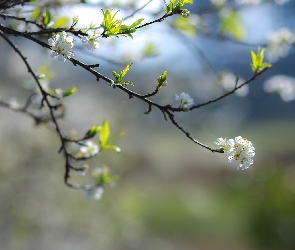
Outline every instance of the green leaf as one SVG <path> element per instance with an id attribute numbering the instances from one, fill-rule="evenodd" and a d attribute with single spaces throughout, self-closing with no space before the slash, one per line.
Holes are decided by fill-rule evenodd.
<path id="1" fill-rule="evenodd" d="M 95 125 L 97 126 L 92 126 L 86 133 L 84 137 L 85 138 L 87 139 L 92 138 L 98 133 L 100 132 L 102 128 L 101 125 Z"/>
<path id="2" fill-rule="evenodd" d="M 242 40 L 244 36 L 244 30 L 241 24 L 240 19 L 240 15 L 238 11 L 231 11 L 226 15 L 222 16 L 220 22 L 219 29 L 223 36 L 224 35 L 230 35 L 237 40 Z"/>
<path id="3" fill-rule="evenodd" d="M 102 10 L 104 18 L 101 26 L 103 27 L 104 31 L 104 33 L 108 36 L 115 36 L 118 32 L 119 34 L 120 29 L 120 25 L 122 22 L 122 20 L 115 19 L 115 17 L 118 12 L 118 11 L 113 14 L 108 10 L 105 11 L 105 12 Z"/>
<path id="4" fill-rule="evenodd" d="M 50 81 L 54 78 L 55 74 L 54 76 L 54 71 L 52 71 L 50 65 L 48 64 L 44 64 L 39 67 L 37 73 L 38 71 L 38 75 L 42 75 L 46 76 L 43 78 L 47 80 Z"/>
<path id="5" fill-rule="evenodd" d="M 256 54 L 252 51 L 251 52 L 251 60 L 252 58 L 251 68 L 253 72 L 257 71 L 258 67 L 256 66 L 258 65 L 257 62 L 257 58 Z"/>
<path id="6" fill-rule="evenodd" d="M 145 18 L 141 18 L 132 23 L 129 27 L 131 29 L 136 27 L 140 24 L 141 24 L 144 19 Z"/>
<path id="7" fill-rule="evenodd" d="M 43 15 L 43 22 L 46 26 L 51 20 L 51 14 L 49 10 L 46 10 L 45 14 L 44 12 Z"/>
<path id="8" fill-rule="evenodd" d="M 160 77 L 159 76 L 158 81 L 159 85 L 161 82 L 161 84 L 165 82 L 166 80 L 167 75 L 167 71 L 164 71 Z"/>
<path id="9" fill-rule="evenodd" d="M 130 68 L 133 63 L 128 64 L 120 73 L 118 73 L 114 71 L 112 71 L 112 75 L 113 74 L 115 78 L 115 82 L 116 86 L 118 84 L 122 84 L 134 86 L 135 85 L 131 82 L 129 81 L 123 81 L 124 76 L 127 74 L 130 69 Z"/>
<path id="10" fill-rule="evenodd" d="M 167 6 L 166 4 L 165 13 L 167 14 L 173 11 L 175 7 L 174 2 L 175 4 L 176 0 L 170 0 L 170 2 Z"/>
<path id="11" fill-rule="evenodd" d="M 113 14 L 108 10 L 104 11 L 102 10 L 104 18 L 103 17 L 103 21 L 101 25 L 103 27 L 105 35 L 108 36 L 126 35 L 132 38 L 134 37 L 130 34 L 133 33 L 136 31 L 136 27 L 145 19 L 141 18 L 135 21 L 129 26 L 122 23 L 124 21 L 122 20 L 116 19 L 115 17 L 118 12 L 118 11 Z"/>
<path id="12" fill-rule="evenodd" d="M 120 74 L 122 78 L 127 74 L 130 69 L 130 67 L 131 67 L 133 63 L 131 63 L 127 65 L 120 73 Z"/>
<path id="13" fill-rule="evenodd" d="M 110 138 L 110 129 L 109 124 L 107 120 L 104 120 L 100 128 L 99 141 L 100 151 L 107 150 L 113 150 L 117 152 L 120 152 L 121 150 L 118 146 L 110 144 L 118 138 L 124 135 L 124 133 L 122 132 L 112 138 Z"/>
<path id="14" fill-rule="evenodd" d="M 157 48 L 153 42 L 147 42 L 144 47 L 142 51 L 143 52 L 141 52 L 144 57 L 153 57 L 158 55 L 159 54 L 157 50 Z"/>
<path id="15" fill-rule="evenodd" d="M 165 112 L 164 114 L 164 118 L 167 122 L 168 121 L 167 118 L 167 116 Z"/>
<path id="16" fill-rule="evenodd" d="M 107 146 L 110 134 L 110 130 L 108 121 L 106 120 L 104 120 L 101 126 L 101 129 L 99 137 L 99 143 L 101 148 L 104 149 L 105 146 Z"/>
<path id="17" fill-rule="evenodd" d="M 183 7 L 185 4 L 192 4 L 193 2 L 193 0 L 180 0 L 179 3 L 180 1 Z"/>
<path id="18" fill-rule="evenodd" d="M 122 79 L 120 75 L 121 74 L 119 74 L 113 70 L 111 71 L 115 78 L 115 82 L 118 83 L 122 81 Z"/>
<path id="19" fill-rule="evenodd" d="M 33 20 L 37 20 L 40 16 L 41 10 L 39 7 L 35 7 L 37 8 L 34 8 L 32 12 L 31 17 Z"/>
<path id="20" fill-rule="evenodd" d="M 182 16 L 178 16 L 174 21 L 173 26 L 178 30 L 183 33 L 184 33 L 189 36 L 195 36 L 197 34 L 197 30 L 196 29 L 191 23 L 189 19 L 190 18 L 183 18 Z"/>
<path id="21" fill-rule="evenodd" d="M 162 75 L 157 79 L 158 81 L 158 87 L 157 85 L 158 89 L 159 89 L 163 87 L 164 86 L 166 86 L 166 83 L 167 71 L 164 71 Z"/>
<path id="22" fill-rule="evenodd" d="M 175 12 L 175 13 L 179 12 L 180 9 L 186 4 L 192 4 L 193 2 L 193 0 L 170 0 L 170 2 L 167 6 L 166 4 L 165 13 L 167 14 L 171 12 Z"/>
<path id="23" fill-rule="evenodd" d="M 67 97 L 74 94 L 78 92 L 79 89 L 77 87 L 73 86 L 71 87 L 64 93 L 63 92 L 63 97 Z"/>
<path id="24" fill-rule="evenodd" d="M 101 171 L 98 171 L 94 170 L 92 174 L 93 174 L 95 181 L 98 184 L 108 184 L 114 181 L 119 179 L 119 177 L 115 175 L 111 175 L 109 174 L 109 170 L 106 166 L 102 167 Z"/>
<path id="25" fill-rule="evenodd" d="M 121 132 L 111 138 L 109 139 L 109 143 L 112 143 L 116 140 L 125 135 L 125 132 Z"/>
<path id="26" fill-rule="evenodd" d="M 265 49 L 260 49 L 262 48 L 258 47 L 257 53 L 251 51 L 251 57 L 252 61 L 251 66 L 252 71 L 256 73 L 272 66 L 271 64 L 263 61 L 264 59 L 264 57 Z"/>
<path id="27" fill-rule="evenodd" d="M 66 25 L 70 23 L 70 18 L 65 16 L 61 17 L 59 17 L 53 20 L 53 24 L 51 25 L 50 26 L 50 27 L 55 28 L 62 28 L 66 26 Z"/>
<path id="28" fill-rule="evenodd" d="M 106 145 L 101 149 L 106 150 L 113 150 L 117 152 L 118 153 L 122 152 L 121 151 L 121 150 L 118 146 L 114 145 Z"/>

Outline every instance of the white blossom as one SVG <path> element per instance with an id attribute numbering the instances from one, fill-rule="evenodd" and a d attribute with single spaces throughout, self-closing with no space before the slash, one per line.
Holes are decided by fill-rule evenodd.
<path id="1" fill-rule="evenodd" d="M 275 0 L 275 3 L 279 4 L 277 5 L 282 5 L 287 3 L 290 1 L 288 0 Z"/>
<path id="2" fill-rule="evenodd" d="M 83 158 L 84 157 L 90 157 L 95 155 L 98 154 L 99 150 L 99 146 L 97 144 L 90 140 L 86 141 L 82 146 L 80 146 L 79 150 Z"/>
<path id="3" fill-rule="evenodd" d="M 267 54 L 268 59 L 273 62 L 277 61 L 279 58 L 286 57 L 289 53 L 290 50 L 294 44 L 295 40 L 295 36 L 294 32 L 286 28 L 283 28 L 275 32 L 271 32 L 269 35 L 268 39 Z"/>
<path id="4" fill-rule="evenodd" d="M 86 46 L 88 50 L 92 50 L 97 49 L 99 48 L 99 44 L 98 41 L 100 37 L 100 34 L 96 31 L 92 31 L 94 32 L 88 32 L 88 35 L 87 36 L 83 36 L 81 39 L 82 43 L 86 43 Z"/>
<path id="5" fill-rule="evenodd" d="M 191 106 L 194 104 L 194 100 L 186 93 L 183 92 L 178 95 L 179 94 L 175 94 L 175 100 L 179 100 L 180 102 L 180 106 L 178 107 L 186 110 Z"/>
<path id="6" fill-rule="evenodd" d="M 215 6 L 220 7 L 226 4 L 227 2 L 227 0 L 210 0 L 211 3 Z"/>
<path id="7" fill-rule="evenodd" d="M 229 72 L 223 72 L 220 76 L 220 84 L 224 89 L 228 91 L 232 91 L 235 87 L 236 83 L 236 76 L 233 74 Z M 244 86 L 240 88 L 235 91 L 235 94 L 242 97 L 247 95 L 249 92 L 249 87 L 248 85 L 244 85 Z M 239 78 L 238 84 L 239 82 L 243 83 L 245 80 L 241 78 Z M 239 86 L 239 85 L 240 84 L 236 85 Z"/>
<path id="8" fill-rule="evenodd" d="M 188 18 L 191 14 L 189 13 L 191 12 L 186 9 L 185 9 L 181 11 L 181 15 L 185 18 Z"/>
<path id="9" fill-rule="evenodd" d="M 62 98 L 63 96 L 63 90 L 58 88 L 59 89 L 55 89 L 54 92 L 55 96 L 58 98 Z"/>
<path id="10" fill-rule="evenodd" d="M 235 0 L 236 3 L 240 5 L 257 5 L 261 3 L 263 1 L 259 0 Z"/>
<path id="11" fill-rule="evenodd" d="M 84 192 L 86 197 L 90 199 L 93 199 L 97 200 L 101 199 L 102 195 L 104 191 L 104 188 L 102 186 L 98 186 L 96 187 L 88 188 L 87 190 L 85 187 Z"/>
<path id="12" fill-rule="evenodd" d="M 295 78 L 283 75 L 277 75 L 270 78 L 265 82 L 263 87 L 266 92 L 276 92 L 281 96 L 282 100 L 286 102 L 291 101 L 295 99 Z"/>
<path id="13" fill-rule="evenodd" d="M 243 170 L 249 168 L 250 165 L 253 164 L 253 159 L 252 159 L 255 155 L 255 149 L 250 141 L 240 136 L 236 137 L 234 138 L 236 139 L 219 138 L 214 142 L 215 144 L 220 146 L 227 155 L 228 156 L 228 160 L 231 164 L 231 162 L 235 162 L 239 164 L 237 168 L 238 170 L 241 169 Z"/>
<path id="14" fill-rule="evenodd" d="M 48 42 L 51 47 L 52 51 L 53 50 L 50 55 L 54 58 L 57 57 L 59 61 L 64 61 L 68 58 L 70 58 L 73 56 L 73 52 L 72 49 L 74 45 L 74 38 L 69 34 L 64 31 L 63 30 L 62 34 L 57 34 L 53 36 L 54 37 L 48 39 Z"/>
<path id="15" fill-rule="evenodd" d="M 16 97 L 11 97 L 8 102 L 9 107 L 14 110 L 18 109 L 19 107 L 20 109 L 20 104 L 17 99 Z"/>

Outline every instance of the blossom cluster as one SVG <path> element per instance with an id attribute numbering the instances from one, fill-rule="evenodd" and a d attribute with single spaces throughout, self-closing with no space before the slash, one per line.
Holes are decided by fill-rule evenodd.
<path id="1" fill-rule="evenodd" d="M 100 200 L 104 191 L 104 188 L 101 186 L 95 186 L 97 187 L 86 188 L 82 189 L 84 190 L 85 197 L 89 199 Z"/>
<path id="2" fill-rule="evenodd" d="M 291 49 L 295 42 L 295 36 L 294 32 L 286 28 L 283 28 L 275 32 L 271 32 L 269 35 L 268 40 L 268 45 L 267 49 L 268 53 L 267 55 L 269 60 L 273 62 L 277 61 L 279 58 L 286 57 Z"/>
<path id="3" fill-rule="evenodd" d="M 94 31 L 90 31 L 88 32 L 88 36 L 83 36 L 81 39 L 82 43 L 85 43 L 88 50 L 94 50 L 99 48 L 99 44 L 98 41 L 100 37 L 101 34 L 99 33 L 95 30 Z"/>
<path id="4" fill-rule="evenodd" d="M 259 0 L 236 0 L 236 3 L 242 5 L 257 5 L 261 3 L 263 1 Z"/>
<path id="5" fill-rule="evenodd" d="M 291 101 L 295 99 L 295 78 L 283 75 L 277 75 L 270 78 L 265 82 L 263 87 L 266 92 L 277 92 L 281 97 L 283 101 L 287 102 Z"/>
<path id="6" fill-rule="evenodd" d="M 262 0 L 235 0 L 236 3 L 240 5 L 257 5 L 262 3 L 264 1 Z M 218 7 L 225 5 L 227 2 L 227 0 L 210 0 L 212 4 Z M 291 0 L 274 0 L 275 3 L 279 5 L 282 5 L 287 3 Z"/>
<path id="7" fill-rule="evenodd" d="M 189 110 L 187 109 L 194 104 L 194 100 L 190 97 L 190 95 L 184 92 L 183 92 L 179 94 L 180 95 L 176 94 L 175 95 L 175 100 L 179 100 L 180 102 L 180 106 L 178 107 L 185 110 Z"/>
<path id="8" fill-rule="evenodd" d="M 62 34 L 57 34 L 53 36 L 54 37 L 48 39 L 48 42 L 51 47 L 52 51 L 53 50 L 50 55 L 54 58 L 57 57 L 59 61 L 66 61 L 67 58 L 71 58 L 73 55 L 73 51 L 72 49 L 74 45 L 74 38 L 69 34 L 64 31 L 63 30 Z"/>
<path id="9" fill-rule="evenodd" d="M 95 143 L 92 141 L 89 140 L 87 141 L 81 146 L 80 146 L 79 150 L 81 155 L 83 156 L 81 157 L 85 157 L 87 158 L 95 155 L 98 154 L 99 150 L 99 146 Z"/>
<path id="10" fill-rule="evenodd" d="M 83 155 L 85 157 L 90 157 L 96 155 L 99 151 L 99 146 L 95 143 L 94 142 L 89 140 L 90 141 L 86 141 L 84 145 L 80 147 L 80 151 Z"/>
<path id="11" fill-rule="evenodd" d="M 71 151 L 73 155 L 78 158 L 89 158 L 98 154 L 99 152 L 99 146 L 94 142 L 90 140 L 88 140 L 86 141 L 78 144 L 76 143 L 71 144 Z"/>
<path id="12" fill-rule="evenodd" d="M 231 162 L 235 162 L 239 163 L 237 170 L 241 169 L 243 170 L 249 168 L 250 165 L 253 164 L 253 158 L 255 154 L 255 149 L 250 141 L 240 136 L 236 137 L 234 138 L 236 139 L 219 138 L 214 142 L 215 144 L 220 146 L 223 151 L 228 155 L 228 160 L 231 164 Z"/>
<path id="13" fill-rule="evenodd" d="M 54 58 L 57 57 L 59 61 L 66 61 L 67 58 L 72 58 L 74 54 L 73 50 L 72 49 L 74 45 L 74 40 L 73 36 L 64 31 L 60 34 L 57 34 L 53 36 L 54 37 L 48 39 L 48 42 L 51 47 L 52 51 L 50 55 Z M 89 31 L 85 36 L 81 37 L 81 42 L 85 44 L 88 50 L 93 50 L 99 48 L 99 44 L 98 41 L 100 37 L 101 34 L 96 31 Z"/>
<path id="14" fill-rule="evenodd" d="M 274 0 L 276 4 L 281 5 L 288 3 L 290 0 Z"/>

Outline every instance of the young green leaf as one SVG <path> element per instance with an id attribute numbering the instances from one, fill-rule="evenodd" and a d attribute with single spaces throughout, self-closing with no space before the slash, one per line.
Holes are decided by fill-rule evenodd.
<path id="1" fill-rule="evenodd" d="M 177 13 L 178 13 L 182 7 L 186 4 L 192 4 L 193 2 L 193 0 L 170 0 L 170 2 L 167 6 L 166 4 L 165 13 L 168 14 L 172 12 Z"/>
<path id="2" fill-rule="evenodd" d="M 166 86 L 166 83 L 167 71 L 164 71 L 162 75 L 156 80 L 158 80 L 158 84 L 157 88 L 159 89 L 163 87 L 164 86 Z"/>
<path id="3" fill-rule="evenodd" d="M 118 12 L 118 11 L 113 14 L 108 10 L 105 11 L 105 12 L 102 10 L 104 18 L 103 19 L 102 26 L 104 30 L 104 33 L 108 36 L 115 36 L 120 30 L 120 26 L 122 22 L 122 20 L 120 21 L 119 19 L 115 19 L 115 17 Z"/>
<path id="4" fill-rule="evenodd" d="M 125 132 L 121 132 L 111 138 L 109 139 L 109 143 L 112 143 L 116 140 L 125 135 Z"/>
<path id="5" fill-rule="evenodd" d="M 108 184 L 114 181 L 119 179 L 119 177 L 115 175 L 111 175 L 110 176 L 109 169 L 105 166 L 98 170 L 94 170 L 92 174 L 94 178 L 96 183 L 99 184 Z"/>
<path id="6" fill-rule="evenodd" d="M 130 69 L 130 67 L 131 67 L 133 63 L 131 63 L 127 65 L 120 73 L 120 74 L 122 77 L 122 78 L 127 74 Z"/>
<path id="7" fill-rule="evenodd" d="M 41 10 L 39 7 L 35 7 L 32 12 L 31 17 L 33 20 L 37 20 L 40 16 Z"/>
<path id="8" fill-rule="evenodd" d="M 264 47 L 262 50 L 259 46 L 257 52 L 258 53 L 251 51 L 251 57 L 252 61 L 251 66 L 252 71 L 256 73 L 265 69 L 271 67 L 271 64 L 266 62 L 264 62 L 264 55 L 265 51 Z"/>
<path id="9" fill-rule="evenodd" d="M 116 72 L 113 70 L 111 71 L 113 75 L 115 78 L 115 83 L 118 83 L 122 81 L 121 75 Z"/>
<path id="10" fill-rule="evenodd" d="M 101 149 L 104 149 L 105 146 L 107 146 L 110 134 L 110 130 L 108 121 L 106 120 L 104 120 L 101 126 L 101 128 L 99 138 L 99 142 Z"/>
<path id="11" fill-rule="evenodd" d="M 70 18 L 65 16 L 60 16 L 62 17 L 59 17 L 53 20 L 53 21 L 52 25 L 48 25 L 52 28 L 61 28 L 65 27 L 69 22 L 70 24 Z"/>
<path id="12" fill-rule="evenodd" d="M 92 138 L 98 133 L 101 131 L 102 127 L 101 125 L 95 125 L 97 126 L 92 126 L 86 133 L 84 137 L 86 139 Z"/>
<path id="13" fill-rule="evenodd" d="M 227 15 L 222 16 L 220 21 L 219 28 L 219 29 L 223 36 L 224 35 L 230 35 L 237 40 L 242 40 L 242 39 L 244 36 L 244 30 L 241 24 L 240 19 L 240 13 L 237 11 L 229 11 L 229 13 L 227 13 Z"/>
<path id="14" fill-rule="evenodd" d="M 63 97 L 67 97 L 74 94 L 78 92 L 79 89 L 77 87 L 73 86 L 71 87 L 64 93 L 63 92 Z"/>
<path id="15" fill-rule="evenodd" d="M 104 11 L 102 10 L 104 16 L 103 21 L 101 25 L 104 30 L 104 34 L 107 36 L 111 36 L 126 35 L 132 38 L 133 38 L 132 34 L 130 34 L 136 32 L 136 28 L 144 19 L 142 18 L 135 21 L 129 26 L 122 23 L 124 19 L 120 20 L 115 18 L 115 17 L 118 12 L 118 11 L 113 14 L 108 10 Z"/>
<path id="16" fill-rule="evenodd" d="M 165 112 L 164 114 L 164 118 L 167 122 L 168 121 L 167 118 L 167 116 Z"/>
<path id="17" fill-rule="evenodd" d="M 130 68 L 133 63 L 128 64 L 120 73 L 118 73 L 114 71 L 112 71 L 113 76 L 114 74 L 115 79 L 115 83 L 116 85 L 121 84 L 134 86 L 134 84 L 132 82 L 128 81 L 123 81 L 124 76 L 127 74 L 130 69 Z"/>
<path id="18" fill-rule="evenodd" d="M 142 53 L 143 57 L 153 57 L 158 55 L 159 54 L 157 50 L 157 48 L 155 44 L 151 42 L 147 42 L 149 43 L 146 43 L 141 53 Z"/>
<path id="19" fill-rule="evenodd" d="M 43 15 L 43 22 L 46 26 L 51 20 L 51 14 L 49 10 L 46 10 L 45 14 L 44 12 Z"/>
<path id="20" fill-rule="evenodd" d="M 110 144 L 113 142 L 113 141 L 120 137 L 124 135 L 124 133 L 122 132 L 112 138 L 110 138 L 110 129 L 109 124 L 105 119 L 100 127 L 99 141 L 100 151 L 107 150 L 113 150 L 119 153 L 121 150 L 118 146 Z"/>
<path id="21" fill-rule="evenodd" d="M 141 18 L 137 20 L 130 25 L 129 28 L 132 29 L 136 27 L 141 24 L 144 19 L 145 18 Z"/>
<path id="22" fill-rule="evenodd" d="M 50 65 L 48 64 L 43 64 L 38 68 L 38 72 L 37 70 L 39 76 L 42 75 L 44 75 L 44 78 L 42 78 L 48 80 L 46 81 L 51 81 L 54 77 L 55 75 L 53 70 L 52 72 Z"/>
<path id="23" fill-rule="evenodd" d="M 197 30 L 191 22 L 190 19 L 183 18 L 182 16 L 179 16 L 175 18 L 173 25 L 177 30 L 191 37 L 196 35 L 197 34 Z"/>
<path id="24" fill-rule="evenodd" d="M 106 145 L 104 148 L 103 146 L 103 150 L 113 150 L 117 152 L 118 153 L 122 152 L 121 151 L 121 150 L 118 146 L 114 145 L 111 145 L 110 144 Z"/>

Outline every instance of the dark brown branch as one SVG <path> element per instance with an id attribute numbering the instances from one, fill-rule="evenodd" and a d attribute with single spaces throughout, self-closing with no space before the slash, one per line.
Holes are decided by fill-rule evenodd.
<path id="1" fill-rule="evenodd" d="M 27 2 L 29 2 L 29 0 L 1 0 L 0 3 L 0 10 L 9 9 L 14 7 L 18 5 L 22 5 Z"/>
<path id="2" fill-rule="evenodd" d="M 44 27 L 45 26 L 34 21 L 28 20 L 26 18 L 18 17 L 6 14 L 0 13 L 0 18 L 1 16 L 4 20 L 9 19 L 13 19 L 15 20 L 24 22 L 28 24 L 33 24 L 42 29 L 46 28 Z"/>

